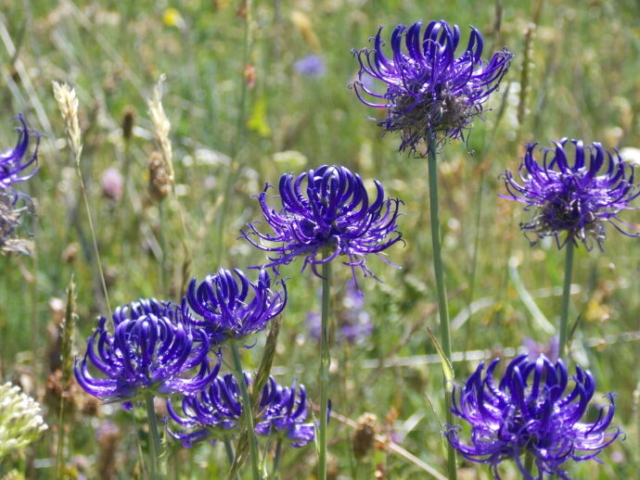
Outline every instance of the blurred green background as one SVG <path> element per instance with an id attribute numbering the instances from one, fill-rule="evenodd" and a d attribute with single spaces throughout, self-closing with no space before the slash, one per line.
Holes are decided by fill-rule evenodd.
<path id="1" fill-rule="evenodd" d="M 83 147 L 81 163 L 112 307 L 144 297 L 178 300 L 183 282 L 214 272 L 219 266 L 243 268 L 263 262 L 263 254 L 238 238 L 240 228 L 261 216 L 254 195 L 286 172 L 298 172 L 323 164 L 344 164 L 365 178 L 381 180 L 388 195 L 405 201 L 400 226 L 406 242 L 386 252 L 398 270 L 373 257 L 369 266 L 383 282 L 359 278 L 374 332 L 356 344 L 335 344 L 331 395 L 334 412 L 354 421 L 366 411 L 378 416 L 380 434 L 444 473 L 444 450 L 439 419 L 444 417 L 440 370 L 426 327 L 438 331 L 435 286 L 431 267 L 425 161 L 397 153 L 398 138 L 380 135 L 372 110 L 360 103 L 349 87 L 359 68 L 350 50 L 367 46 L 381 24 L 389 36 L 394 25 L 441 19 L 460 25 L 465 45 L 471 24 L 485 34 L 485 58 L 506 45 L 516 56 L 483 121 L 477 120 L 467 143 L 446 144 L 440 169 L 444 254 L 452 320 L 454 351 L 472 360 L 455 362 L 457 380 L 466 378 L 482 356 L 513 354 L 527 337 L 545 345 L 552 335 L 540 327 L 540 314 L 555 326 L 559 314 L 564 255 L 551 241 L 531 247 L 517 226 L 530 217 L 519 204 L 497 197 L 506 192 L 499 175 L 507 169 L 517 169 L 526 141 L 544 144 L 565 137 L 601 142 L 608 148 L 640 147 L 640 4 L 634 1 L 436 2 L 341 0 L 244 2 L 232 0 L 59 2 L 48 0 L 0 0 L 1 149 L 12 148 L 16 139 L 12 117 L 22 111 L 31 127 L 41 132 L 39 174 L 21 187 L 37 203 L 37 217 L 29 223 L 36 249 L 31 257 L 0 257 L 0 378 L 14 381 L 45 404 L 46 422 L 56 425 L 55 381 L 48 377 L 55 363 L 61 302 L 72 274 L 77 285 L 78 332 L 75 349 L 82 354 L 97 317 L 107 313 L 74 163 L 65 141 L 64 126 L 52 93 L 52 81 L 67 82 L 78 91 Z M 635 478 L 640 467 L 637 396 L 640 299 L 638 241 L 610 229 L 605 252 L 577 250 L 570 318 L 581 319 L 572 343 L 574 360 L 591 369 L 598 383 L 597 402 L 606 391 L 618 392 L 616 421 L 628 435 L 600 455 L 605 465 L 577 464 L 569 469 L 576 479 Z M 319 303 L 320 281 L 295 262 L 281 272 L 289 279 L 290 301 L 284 316 L 275 372 L 285 385 L 297 377 L 317 402 L 318 345 L 309 335 L 306 319 Z M 103 422 L 115 421 L 120 429 L 114 478 L 132 478 L 137 460 L 136 424 L 115 405 L 92 411 L 85 398 L 68 418 L 69 444 L 65 454 L 69 478 L 100 478 L 98 467 L 104 448 L 95 431 Z M 330 428 L 330 451 L 337 478 L 428 478 L 419 465 L 383 446 L 358 462 L 351 451 L 352 426 L 333 419 Z M 165 74 L 163 106 L 170 120 L 177 194 L 159 203 L 148 194 L 148 160 L 156 148 L 146 102 L 161 74 Z M 168 457 L 174 478 L 222 478 L 227 467 L 222 447 L 202 445 L 183 452 L 173 443 Z M 55 427 L 24 456 L 9 459 L 0 474 L 20 465 L 30 478 L 53 478 Z M 311 447 L 285 451 L 281 478 L 313 478 L 316 455 Z M 324 75 L 315 77 L 298 73 L 293 63 L 311 54 L 319 55 L 327 66 Z M 102 175 L 112 167 L 124 176 L 123 195 L 111 195 Z M 460 462 L 461 478 L 489 478 L 488 468 Z M 244 353 L 247 367 L 258 365 L 264 336 L 257 337 L 257 347 Z M 333 268 L 339 286 L 351 277 L 349 267 Z M 127 114 L 133 117 L 132 138 L 123 137 L 122 123 Z M 515 466 L 507 462 L 501 469 L 505 479 L 517 478 Z M 345 290 L 337 287 L 334 299 L 339 316 Z M 622 214 L 629 223 L 640 223 L 640 217 L 633 210 Z M 522 300 L 528 291 L 539 312 Z"/>

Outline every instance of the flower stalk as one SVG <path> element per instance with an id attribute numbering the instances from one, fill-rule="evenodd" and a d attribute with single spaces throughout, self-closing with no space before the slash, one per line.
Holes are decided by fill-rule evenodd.
<path id="1" fill-rule="evenodd" d="M 328 412 L 328 395 L 329 373 L 331 361 L 329 347 L 329 324 L 330 300 L 331 263 L 328 261 L 322 264 L 322 292 L 321 325 L 321 358 L 319 375 L 320 383 L 320 424 L 318 438 L 319 449 L 318 476 L 318 480 L 326 480 L 327 470 L 327 434 Z"/>
<path id="2" fill-rule="evenodd" d="M 570 239 L 566 245 L 566 251 L 564 281 L 559 332 L 559 356 L 563 358 L 568 339 L 568 323 L 571 283 L 572 279 L 574 252 L 574 241 Z"/>
<path id="3" fill-rule="evenodd" d="M 159 453 L 161 449 L 161 443 L 157 423 L 157 418 L 155 413 L 154 396 L 151 392 L 144 395 L 150 432 L 149 445 L 149 475 L 152 480 L 156 480 L 161 477 L 158 476 L 159 458 Z"/>
<path id="4" fill-rule="evenodd" d="M 430 205 L 430 217 L 433 253 L 433 262 L 437 288 L 442 348 L 448 362 L 451 363 L 452 350 L 451 346 L 450 323 L 441 249 L 437 169 L 436 142 L 435 131 L 429 136 L 428 155 L 428 174 Z M 453 480 L 457 479 L 456 458 L 455 448 L 449 443 L 447 459 L 449 479 Z M 449 425 L 453 425 L 453 415 L 451 409 L 451 399 L 446 377 L 444 377 L 443 389 L 444 393 L 446 410 L 446 420 Z"/>
<path id="5" fill-rule="evenodd" d="M 260 461 L 259 458 L 260 453 L 258 447 L 256 435 L 250 433 L 255 431 L 255 423 L 251 401 L 247 387 L 247 383 L 244 377 L 239 349 L 236 341 L 232 341 L 231 345 L 236 377 L 236 380 L 240 388 L 243 405 L 245 424 L 248 431 L 250 432 L 249 437 L 250 460 L 253 479 L 258 480 L 262 479 L 259 468 Z"/>

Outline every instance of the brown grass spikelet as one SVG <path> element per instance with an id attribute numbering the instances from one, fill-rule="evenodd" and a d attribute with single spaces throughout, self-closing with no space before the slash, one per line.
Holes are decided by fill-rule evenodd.
<path id="1" fill-rule="evenodd" d="M 155 137 L 161 152 L 165 163 L 165 167 L 169 188 L 174 180 L 174 173 L 172 159 L 172 147 L 169 139 L 169 135 L 171 124 L 165 113 L 162 103 L 163 84 L 166 78 L 166 75 L 161 75 L 159 80 L 154 88 L 152 97 L 148 101 L 149 112 L 153 125 Z"/>
<path id="2" fill-rule="evenodd" d="M 124 140 L 128 142 L 132 137 L 133 133 L 133 129 L 135 122 L 136 117 L 136 113 L 135 109 L 131 106 L 125 106 L 122 119 L 122 133 Z"/>
<path id="3" fill-rule="evenodd" d="M 154 151 L 150 156 L 148 161 L 149 177 L 149 186 L 148 188 L 150 196 L 156 201 L 161 201 L 170 194 L 172 186 L 172 181 L 162 154 L 160 152 Z"/>
<path id="4" fill-rule="evenodd" d="M 54 97 L 59 107 L 65 124 L 65 128 L 69 143 L 74 155 L 76 162 L 79 162 L 82 150 L 81 133 L 79 123 L 78 110 L 79 102 L 75 90 L 65 83 L 59 83 L 54 81 L 53 84 Z"/>
<path id="5" fill-rule="evenodd" d="M 358 418 L 356 428 L 352 438 L 352 450 L 357 460 L 360 460 L 373 450 L 378 426 L 378 420 L 376 415 L 371 413 L 365 413 Z"/>

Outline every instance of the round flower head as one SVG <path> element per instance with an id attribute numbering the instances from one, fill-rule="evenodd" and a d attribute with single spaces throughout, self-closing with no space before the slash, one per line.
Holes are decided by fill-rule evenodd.
<path id="1" fill-rule="evenodd" d="M 183 397 L 181 405 L 183 417 L 176 411 L 170 398 L 168 405 L 169 414 L 184 430 L 171 432 L 173 437 L 181 441 L 184 447 L 189 447 L 199 441 L 208 440 L 213 444 L 219 436 L 236 429 L 243 414 L 243 406 L 240 389 L 233 374 L 226 374 L 223 378 L 218 378 L 206 389 L 196 395 Z M 256 434 L 266 436 L 281 434 L 290 441 L 292 446 L 301 447 L 314 439 L 315 435 L 314 425 L 305 422 L 307 416 L 306 401 L 306 392 L 303 386 L 299 386 L 299 396 L 295 384 L 290 388 L 280 386 L 271 376 L 263 389 L 257 414 Z M 249 384 L 251 379 L 245 373 L 245 381 Z"/>
<path id="2" fill-rule="evenodd" d="M 573 388 L 569 388 L 569 380 L 567 370 L 562 361 L 554 363 L 542 354 L 534 361 L 529 361 L 527 355 L 521 355 L 511 361 L 499 383 L 493 378 L 499 359 L 493 360 L 483 377 L 484 366 L 483 362 L 462 387 L 454 387 L 452 412 L 471 425 L 471 444 L 465 443 L 459 437 L 459 428 L 448 426 L 447 439 L 467 460 L 490 465 L 494 478 L 499 480 L 498 465 L 505 460 L 513 458 L 526 480 L 542 480 L 543 475 L 554 475 L 565 480 L 571 480 L 561 467 L 567 460 L 582 461 L 596 458 L 600 451 L 614 441 L 621 433 L 617 426 L 608 431 L 615 411 L 612 393 L 607 395 L 610 402 L 609 408 L 598 406 L 599 413 L 594 423 L 584 423 L 580 421 L 585 414 L 595 391 L 595 383 L 591 373 L 576 366 L 576 375 L 572 376 Z M 538 472 L 536 477 L 526 470 L 521 457 L 525 453 L 533 456 Z"/>
<path id="3" fill-rule="evenodd" d="M 282 292 L 272 290 L 270 276 L 266 270 L 261 269 L 257 284 L 249 282 L 243 272 L 237 269 L 232 272 L 221 267 L 217 274 L 209 275 L 198 285 L 195 278 L 190 282 L 186 296 L 186 300 L 189 306 L 202 320 L 191 318 L 191 323 L 206 331 L 213 344 L 219 344 L 229 340 L 238 340 L 265 329 L 268 321 L 280 314 L 284 308 L 287 298 L 286 289 L 283 280 L 279 281 L 283 288 Z"/>
<path id="4" fill-rule="evenodd" d="M 37 171 L 37 159 L 39 139 L 37 132 L 31 132 L 36 138 L 36 147 L 33 153 L 29 156 L 27 152 L 29 148 L 30 138 L 30 131 L 23 117 L 20 114 L 17 118 L 22 125 L 16 129 L 19 133 L 18 140 L 16 146 L 13 150 L 9 150 L 0 154 L 0 188 L 7 188 L 15 183 L 25 181 L 33 177 Z"/>
<path id="5" fill-rule="evenodd" d="M 115 332 L 112 336 L 106 328 L 106 317 L 100 318 L 98 327 L 88 341 L 87 351 L 83 360 L 75 365 L 76 379 L 84 390 L 107 401 L 127 401 L 126 407 L 130 407 L 130 401 L 145 392 L 164 395 L 175 393 L 191 394 L 202 389 L 215 378 L 220 367 L 219 361 L 211 371 L 207 356 L 210 345 L 209 340 L 205 333 L 191 327 L 182 310 L 169 302 L 163 304 L 151 298 L 118 308 L 114 314 Z M 96 378 L 89 372 L 89 362 L 107 378 Z M 197 373 L 189 378 L 188 373 L 197 368 Z"/>
<path id="6" fill-rule="evenodd" d="M 519 182 L 509 170 L 504 173 L 505 184 L 511 196 L 502 196 L 526 204 L 525 210 L 534 210 L 534 217 L 528 222 L 520 225 L 526 236 L 530 232 L 537 236 L 530 242 L 535 243 L 541 238 L 554 236 L 560 249 L 569 241 L 577 245 L 579 239 L 589 251 L 595 241 L 600 249 L 606 237 L 605 230 L 606 223 L 610 223 L 619 231 L 629 236 L 640 236 L 640 232 L 618 218 L 618 212 L 629 208 L 629 203 L 640 194 L 640 190 L 634 184 L 634 167 L 625 163 L 618 155 L 604 150 L 600 143 L 585 146 L 582 140 L 571 140 L 575 147 L 574 160 L 570 161 L 566 147 L 568 139 L 555 142 L 555 149 L 541 148 L 543 155 L 541 163 L 533 157 L 537 143 L 529 144 L 519 171 Z"/>
<path id="7" fill-rule="evenodd" d="M 242 231 L 242 235 L 257 248 L 275 254 L 265 266 L 276 268 L 289 263 L 299 256 L 304 256 L 303 269 L 310 264 L 314 273 L 319 276 L 317 265 L 329 262 L 341 254 L 349 259 L 343 263 L 353 268 L 360 267 L 366 275 L 373 275 L 365 264 L 367 254 L 378 254 L 400 240 L 402 235 L 397 230 L 396 221 L 399 215 L 400 199 L 384 199 L 384 189 L 378 181 L 374 181 L 377 194 L 372 202 L 361 178 L 343 166 L 324 166 L 298 175 L 286 174 L 281 177 L 279 187 L 282 209 L 277 211 L 269 206 L 266 193 L 269 186 L 259 195 L 259 203 L 266 221 L 273 230 L 273 234 L 262 234 L 255 226 L 258 222 L 248 225 L 249 232 Z M 264 245 L 252 238 L 251 234 L 268 243 L 275 246 Z"/>
<path id="8" fill-rule="evenodd" d="M 451 25 L 442 20 L 429 22 L 421 37 L 422 22 L 417 22 L 410 27 L 398 24 L 391 36 L 391 46 L 392 54 L 389 58 L 383 51 L 382 26 L 375 37 L 373 49 L 353 50 L 360 64 L 359 81 L 354 82 L 353 87 L 359 99 L 370 107 L 386 109 L 388 117 L 378 124 L 387 131 L 399 131 L 402 139 L 399 150 L 416 152 L 419 144 L 424 143 L 423 150 L 429 145 L 429 139 L 432 135 L 436 140 L 464 138 L 465 129 L 470 128 L 474 117 L 480 115 L 489 96 L 498 86 L 509 67 L 513 54 L 506 49 L 493 55 L 487 64 L 481 59 L 484 43 L 482 36 L 478 30 L 472 27 L 468 45 L 459 57 L 454 56 L 460 40 L 460 31 L 457 25 Z M 363 81 L 366 74 L 386 84 L 386 92 L 381 94 L 366 86 Z"/>

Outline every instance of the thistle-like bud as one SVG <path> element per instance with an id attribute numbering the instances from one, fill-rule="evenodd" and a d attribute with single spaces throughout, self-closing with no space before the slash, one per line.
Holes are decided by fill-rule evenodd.
<path id="1" fill-rule="evenodd" d="M 368 454 L 374 447 L 377 428 L 377 416 L 371 413 L 364 413 L 358 419 L 355 431 L 352 438 L 352 450 L 357 460 L 360 460 Z"/>

